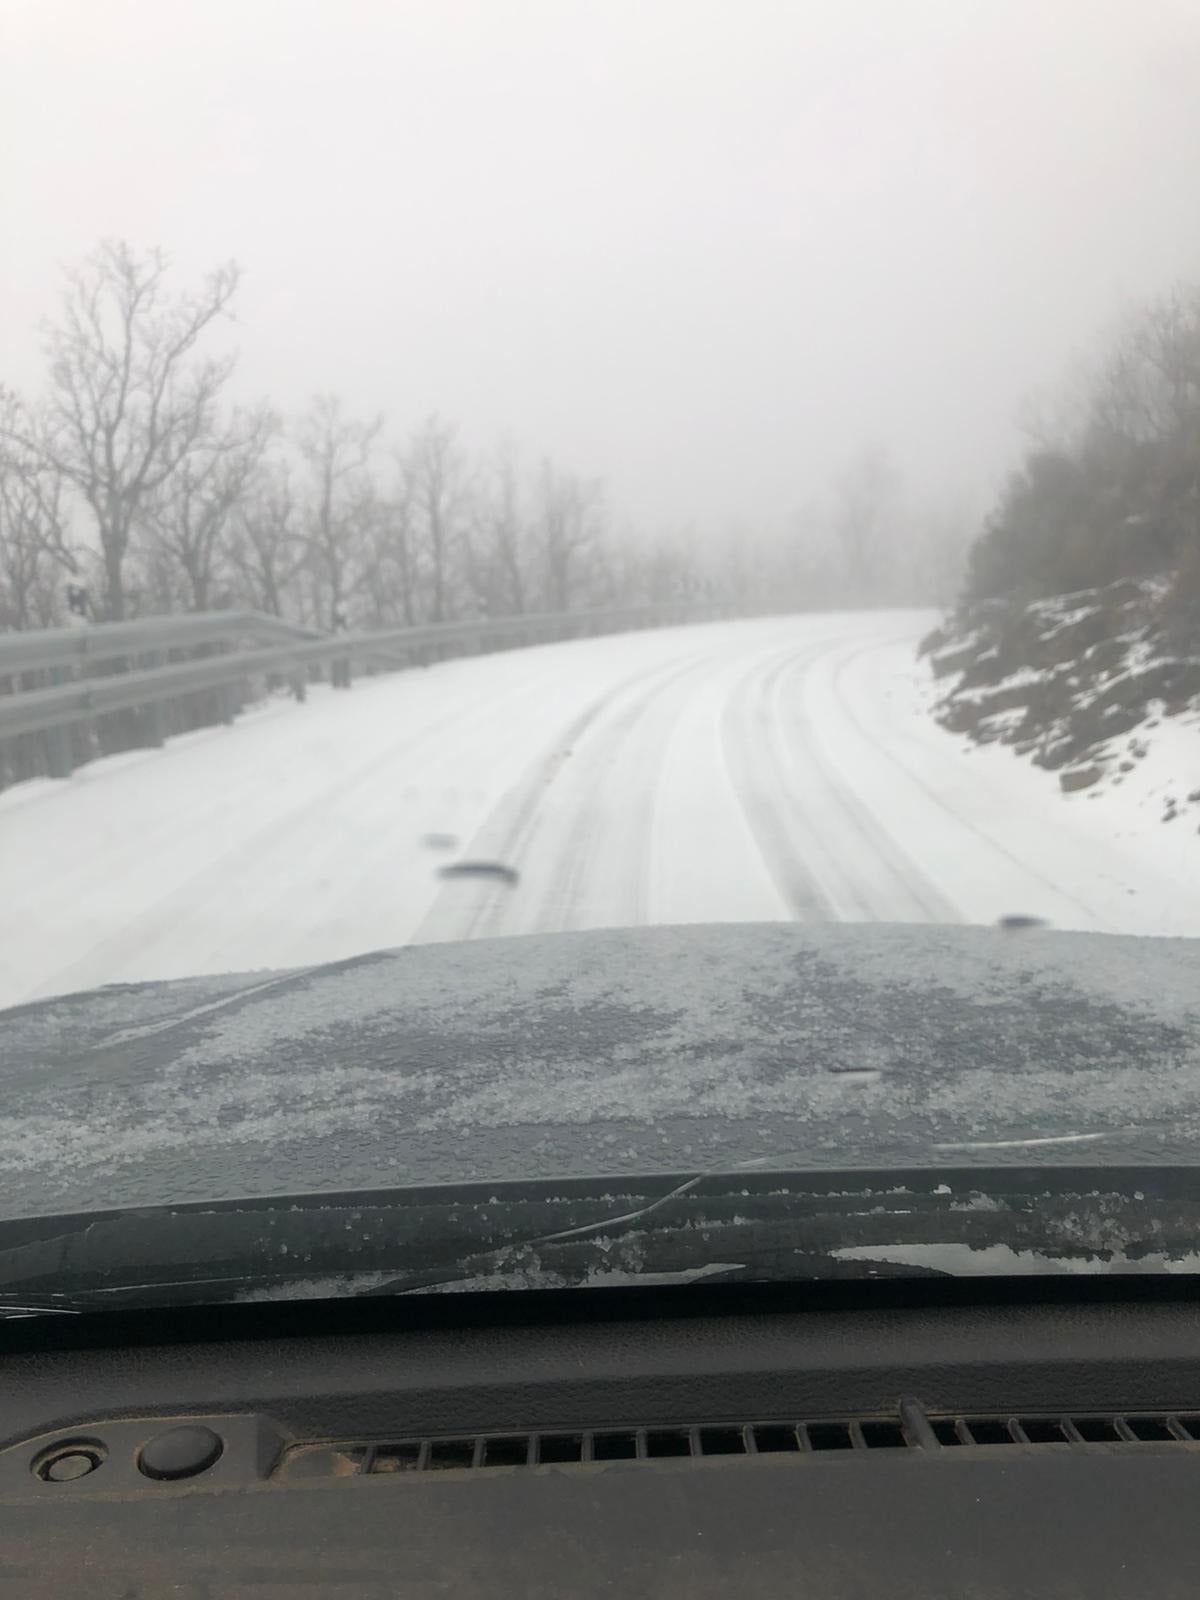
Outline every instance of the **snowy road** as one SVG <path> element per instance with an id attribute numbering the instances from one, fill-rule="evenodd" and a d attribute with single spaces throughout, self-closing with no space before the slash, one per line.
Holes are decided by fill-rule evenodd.
<path id="1" fill-rule="evenodd" d="M 1059 928 L 1163 934 L 1200 933 L 1200 852 L 1181 836 L 1161 837 L 1124 812 L 1059 795 L 1057 781 L 1000 749 L 971 750 L 935 726 L 923 707 L 929 691 L 913 650 L 931 615 L 894 612 L 811 616 L 694 626 L 515 651 L 362 682 L 346 695 L 323 690 L 302 707 L 281 700 L 221 728 L 83 768 L 69 781 L 27 784 L 0 795 L 0 876 L 4 905 L 0 1006 L 116 981 L 311 964 L 397 944 L 634 924 L 749 920 L 990 922 L 1007 913 L 1037 914 Z M 440 876 L 457 860 L 498 860 L 519 873 L 517 884 Z"/>

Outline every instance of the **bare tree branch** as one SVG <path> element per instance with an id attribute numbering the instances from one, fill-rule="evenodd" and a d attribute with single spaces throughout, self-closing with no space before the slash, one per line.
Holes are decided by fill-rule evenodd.
<path id="1" fill-rule="evenodd" d="M 107 615 L 120 618 L 126 610 L 124 569 L 133 530 L 145 513 L 147 499 L 162 490 L 214 433 L 216 401 L 232 369 L 232 358 L 193 360 L 200 339 L 227 310 L 238 285 L 238 268 L 230 262 L 211 273 L 197 293 L 166 296 L 167 261 L 159 251 L 139 258 L 125 242 L 109 241 L 79 269 L 69 274 L 60 321 L 49 330 L 50 392 L 33 441 L 42 459 L 74 487 L 92 514 L 104 564 Z"/>
<path id="2" fill-rule="evenodd" d="M 471 489 L 465 458 L 456 441 L 456 429 L 436 415 L 431 415 L 412 438 L 404 459 L 405 490 L 416 518 L 429 578 L 431 620 L 442 621 L 449 615 L 453 600 L 453 588 L 464 548 Z"/>
<path id="3" fill-rule="evenodd" d="M 315 399 L 299 430 L 299 450 L 308 470 L 310 495 L 304 518 L 310 571 L 322 594 L 322 624 L 334 630 L 345 622 L 345 607 L 361 582 L 364 541 L 378 513 L 378 497 L 369 471 L 375 442 L 383 425 L 381 416 L 365 422 L 344 417 L 337 397 L 327 395 Z"/>
<path id="4" fill-rule="evenodd" d="M 187 586 L 190 609 L 201 611 L 211 607 L 217 562 L 226 545 L 234 511 L 247 496 L 263 457 L 278 427 L 277 419 L 264 406 L 251 412 L 235 412 L 222 429 L 197 444 L 158 491 L 146 495 L 141 521 L 149 536 L 179 568 Z"/>

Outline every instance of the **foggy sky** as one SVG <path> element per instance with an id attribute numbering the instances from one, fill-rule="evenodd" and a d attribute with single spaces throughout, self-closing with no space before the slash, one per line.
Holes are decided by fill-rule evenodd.
<path id="1" fill-rule="evenodd" d="M 1124 299 L 1200 273 L 1200 0 L 302 0 L 0 0 L 0 228 L 3 240 L 0 379 L 32 389 L 39 373 L 37 320 L 55 309 L 58 269 L 110 234 L 167 249 L 184 283 L 230 255 L 247 269 L 238 304 L 239 392 L 297 412 L 316 390 L 337 390 L 353 410 L 383 410 L 399 435 L 433 409 L 459 421 L 470 444 L 487 447 L 506 435 L 609 483 L 615 503 L 649 526 L 780 522 L 822 487 L 863 440 L 885 441 L 907 475 L 934 488 L 987 490 L 1011 456 L 1021 395 L 1053 377 Z"/>

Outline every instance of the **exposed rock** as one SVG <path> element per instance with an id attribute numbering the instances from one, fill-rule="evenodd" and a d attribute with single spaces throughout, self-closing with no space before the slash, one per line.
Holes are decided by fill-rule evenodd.
<path id="1" fill-rule="evenodd" d="M 953 651 L 942 651 L 935 653 L 931 657 L 935 676 L 940 678 L 965 669 L 974 658 L 974 646 L 968 645 Z"/>
<path id="2" fill-rule="evenodd" d="M 1163 714 L 1177 716 L 1200 704 L 1200 657 L 1170 649 L 1160 619 L 1162 585 L 1124 581 L 1108 587 L 1031 602 L 993 600 L 972 607 L 926 637 L 921 646 L 938 680 L 950 680 L 934 713 L 945 728 L 980 743 L 1004 743 L 1048 770 L 1058 771 L 1065 793 L 1089 784 L 1078 776 L 1094 769 L 1116 740 L 1156 723 Z M 1130 738 L 1120 769 L 1127 773 L 1147 752 L 1144 740 Z"/>
<path id="3" fill-rule="evenodd" d="M 1098 765 L 1092 765 L 1059 772 L 1060 787 L 1064 793 L 1070 793 L 1091 787 L 1103 776 L 1103 768 Z"/>

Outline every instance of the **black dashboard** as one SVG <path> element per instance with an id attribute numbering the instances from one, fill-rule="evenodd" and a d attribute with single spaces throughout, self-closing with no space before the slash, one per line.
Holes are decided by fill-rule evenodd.
<path id="1" fill-rule="evenodd" d="M 3 1326 L 0 1585 L 11 1595 L 332 1597 L 798 1595 L 857 1597 L 1174 1596 L 1194 1593 L 1200 1568 L 1200 1301 L 1187 1279 L 905 1281 L 437 1296 L 9 1321 Z"/>

